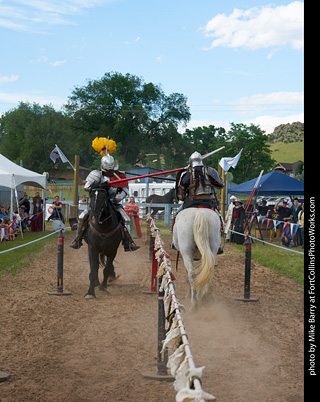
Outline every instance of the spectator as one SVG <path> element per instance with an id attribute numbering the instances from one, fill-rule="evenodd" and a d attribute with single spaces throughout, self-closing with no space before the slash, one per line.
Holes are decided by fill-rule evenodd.
<path id="1" fill-rule="evenodd" d="M 262 200 L 262 205 L 258 206 L 258 215 L 264 216 L 268 215 L 267 214 L 268 209 L 267 202 L 266 200 Z"/>
<path id="2" fill-rule="evenodd" d="M 299 224 L 299 228 L 298 231 L 300 243 L 297 240 L 297 245 L 302 245 L 302 248 L 304 248 L 304 202 L 302 202 L 301 205 L 301 209 L 298 214 L 298 219 L 297 223 Z"/>
<path id="3" fill-rule="evenodd" d="M 293 204 L 291 208 L 291 216 L 293 223 L 297 223 L 298 221 L 298 214 L 301 210 L 301 206 L 299 204 L 299 200 L 298 198 L 294 198 L 293 200 Z"/>
<path id="4" fill-rule="evenodd" d="M 4 241 L 8 240 L 12 241 L 15 240 L 14 229 L 12 228 L 12 224 L 10 224 L 10 219 L 8 216 L 4 216 L 2 220 L 2 223 L 0 223 L 1 233 L 1 241 Z"/>
<path id="5" fill-rule="evenodd" d="M 139 210 L 139 208 L 135 201 L 134 197 L 130 197 L 130 201 L 124 208 L 127 215 L 129 216 L 130 220 L 130 230 L 132 238 L 137 238 L 137 237 L 141 238 L 142 236 L 140 225 Z"/>
<path id="6" fill-rule="evenodd" d="M 267 214 L 267 218 L 273 221 L 278 221 L 279 219 L 279 213 L 275 206 L 272 207 L 268 209 Z M 270 230 L 270 242 L 273 242 L 274 237 L 276 234 L 276 238 L 280 243 L 280 234 L 278 226 L 274 231 L 274 227 L 272 226 L 268 226 L 268 227 Z"/>
<path id="7" fill-rule="evenodd" d="M 0 209 L 0 223 L 2 219 L 3 220 L 4 217 L 10 217 L 10 214 L 6 211 L 5 207 L 1 206 Z"/>
<path id="8" fill-rule="evenodd" d="M 22 232 L 25 232 L 27 228 L 27 222 L 28 214 L 26 213 L 26 209 L 24 205 L 21 205 L 19 208 L 20 224 L 21 224 Z"/>
<path id="9" fill-rule="evenodd" d="M 243 244 L 244 240 L 244 236 L 240 233 L 244 233 L 244 229 L 245 211 L 242 205 L 242 204 L 241 200 L 237 199 L 234 202 L 235 205 L 233 209 L 233 213 L 231 223 L 232 230 L 237 232 L 239 233 L 232 233 L 231 238 L 231 242 L 234 243 L 239 244 Z"/>
<path id="10" fill-rule="evenodd" d="M 83 196 L 82 197 L 79 202 L 79 206 L 82 206 L 80 205 L 84 204 L 86 205 L 87 203 L 87 199 L 85 195 Z"/>
<path id="11" fill-rule="evenodd" d="M 289 216 L 291 219 L 291 210 L 288 206 L 288 204 L 286 200 L 285 199 L 279 199 L 276 204 L 275 207 L 278 211 L 279 213 L 279 218 L 277 218 L 281 221 L 279 225 L 279 229 L 280 233 L 282 232 L 284 225 L 288 220 Z M 281 200 L 282 200 L 282 206 L 279 206 L 279 204 Z"/>
<path id="12" fill-rule="evenodd" d="M 230 198 L 230 202 L 225 218 L 225 228 L 226 242 L 229 242 L 232 234 L 230 230 L 229 230 L 231 225 L 232 215 L 233 215 L 234 203 L 237 198 L 233 195 Z"/>
<path id="13" fill-rule="evenodd" d="M 280 239 L 283 245 L 290 248 L 295 247 L 294 242 L 294 234 L 295 233 L 291 234 L 291 226 L 292 220 L 290 216 L 289 218 L 287 218 L 286 222 L 283 226 L 283 228 Z"/>
<path id="14" fill-rule="evenodd" d="M 64 223 L 65 223 L 64 218 L 62 212 L 62 204 L 59 198 L 59 196 L 55 196 L 55 199 L 52 204 L 53 211 L 51 215 L 49 216 L 48 221 L 51 219 L 54 220 L 60 220 Z"/>
<path id="15" fill-rule="evenodd" d="M 30 208 L 30 203 L 28 199 L 27 193 L 25 192 L 23 192 L 22 195 L 22 197 L 20 198 L 18 203 L 19 205 L 20 206 L 24 205 L 25 207 L 25 211 L 28 215 L 29 214 Z"/>
<path id="16" fill-rule="evenodd" d="M 43 223 L 43 201 L 39 194 L 39 192 L 36 192 L 34 197 L 33 198 L 33 202 L 30 209 L 30 215 L 34 215 L 33 216 L 30 220 L 30 225 L 31 231 L 36 232 L 42 231 Z"/>

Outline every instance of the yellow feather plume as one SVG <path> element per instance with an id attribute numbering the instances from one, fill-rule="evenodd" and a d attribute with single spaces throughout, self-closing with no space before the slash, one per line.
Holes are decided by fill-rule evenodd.
<path id="1" fill-rule="evenodd" d="M 107 155 L 106 154 L 106 148 L 108 143 L 108 148 L 107 152 L 110 154 L 115 151 L 116 151 L 116 144 L 114 140 L 108 139 L 104 137 L 96 137 L 92 142 L 92 147 L 103 156 Z"/>

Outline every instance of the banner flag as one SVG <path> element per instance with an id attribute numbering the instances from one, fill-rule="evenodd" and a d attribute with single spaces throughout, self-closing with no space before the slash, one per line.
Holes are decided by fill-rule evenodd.
<path id="1" fill-rule="evenodd" d="M 56 144 L 55 143 L 55 147 L 53 150 L 50 154 L 50 159 L 54 162 L 52 163 L 56 163 L 56 160 L 59 158 L 61 158 L 61 161 L 64 163 L 69 163 L 70 165 L 73 169 L 75 172 L 75 168 L 74 167 L 67 158 Z"/>
<path id="2" fill-rule="evenodd" d="M 225 157 L 220 160 L 219 164 L 225 172 L 227 172 L 231 166 L 232 167 L 235 168 L 240 158 L 243 148 L 242 148 L 238 154 L 234 157 Z"/>
<path id="3" fill-rule="evenodd" d="M 61 158 L 62 162 L 65 163 L 67 162 L 70 163 L 68 159 L 67 159 L 63 153 L 56 144 L 55 147 L 51 153 L 50 155 L 50 159 L 54 162 L 52 163 L 56 163 L 56 160 L 59 158 Z"/>

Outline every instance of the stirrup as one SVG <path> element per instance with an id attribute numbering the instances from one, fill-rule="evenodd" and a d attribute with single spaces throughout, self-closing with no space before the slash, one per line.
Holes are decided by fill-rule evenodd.
<path id="1" fill-rule="evenodd" d="M 82 246 L 82 242 L 81 239 L 79 239 L 75 238 L 71 244 L 68 246 L 74 249 L 78 249 Z"/>
<path id="2" fill-rule="evenodd" d="M 139 246 L 138 246 L 134 243 L 129 243 L 129 245 L 125 246 L 124 245 L 125 252 L 135 251 L 141 247 Z"/>

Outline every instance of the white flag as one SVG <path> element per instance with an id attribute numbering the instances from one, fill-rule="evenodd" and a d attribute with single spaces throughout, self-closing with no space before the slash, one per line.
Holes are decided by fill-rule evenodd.
<path id="1" fill-rule="evenodd" d="M 51 153 L 50 155 L 50 159 L 55 163 L 58 158 L 61 158 L 62 162 L 65 163 L 67 162 L 70 163 L 68 159 L 67 159 L 63 153 L 56 144 L 55 147 Z"/>
<path id="2" fill-rule="evenodd" d="M 243 149 L 241 149 L 239 153 L 234 157 L 227 157 L 221 158 L 220 162 L 219 163 L 222 168 L 225 172 L 229 170 L 230 166 L 231 167 L 235 168 L 239 160 Z"/>

